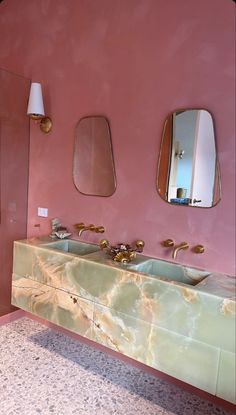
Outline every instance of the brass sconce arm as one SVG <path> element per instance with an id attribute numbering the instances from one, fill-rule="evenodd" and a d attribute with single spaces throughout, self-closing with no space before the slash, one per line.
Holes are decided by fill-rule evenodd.
<path id="1" fill-rule="evenodd" d="M 42 132 L 47 133 L 51 131 L 52 127 L 52 119 L 47 116 L 45 116 L 44 107 L 43 101 L 42 88 L 40 83 L 32 82 L 30 90 L 29 100 L 28 104 L 27 115 L 33 120 L 40 120 L 40 121 L 39 125 Z"/>

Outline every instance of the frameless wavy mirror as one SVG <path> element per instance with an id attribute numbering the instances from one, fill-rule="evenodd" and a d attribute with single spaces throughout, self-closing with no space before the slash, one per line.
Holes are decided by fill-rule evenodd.
<path id="1" fill-rule="evenodd" d="M 198 207 L 213 207 L 218 203 L 221 197 L 220 172 L 216 149 L 214 129 L 212 116 L 208 111 L 201 109 L 186 109 L 177 111 L 169 115 L 166 120 L 164 126 L 158 169 L 157 180 L 157 188 L 158 192 L 163 199 L 172 204 L 183 205 Z"/>
<path id="2" fill-rule="evenodd" d="M 111 196 L 114 192 L 116 188 L 115 170 L 114 165 L 111 138 L 110 130 L 108 121 L 103 116 L 89 116 L 81 119 L 76 126 L 75 131 L 75 143 L 73 169 L 73 178 L 76 188 L 82 193 L 87 195 L 102 196 Z"/>

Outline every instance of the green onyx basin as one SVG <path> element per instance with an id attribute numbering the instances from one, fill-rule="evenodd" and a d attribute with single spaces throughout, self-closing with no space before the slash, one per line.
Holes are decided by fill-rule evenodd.
<path id="1" fill-rule="evenodd" d="M 82 242 L 74 240 L 63 240 L 61 241 L 57 241 L 46 244 L 43 245 L 44 248 L 48 248 L 66 252 L 69 253 L 81 256 L 87 255 L 100 250 L 100 248 L 96 245 Z"/>
<path id="2" fill-rule="evenodd" d="M 169 263 L 165 261 L 153 259 L 151 259 L 138 265 L 133 265 L 135 266 L 129 268 L 135 270 L 139 272 L 147 274 L 151 276 L 170 281 L 177 281 L 185 284 L 192 285 L 196 285 L 206 278 L 210 274 L 205 271 L 200 270 L 180 265 Z"/>

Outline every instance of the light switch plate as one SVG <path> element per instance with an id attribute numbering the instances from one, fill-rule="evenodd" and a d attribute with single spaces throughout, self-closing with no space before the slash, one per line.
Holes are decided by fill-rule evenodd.
<path id="1" fill-rule="evenodd" d="M 38 216 L 41 217 L 48 217 L 48 208 L 44 208 L 38 207 Z"/>

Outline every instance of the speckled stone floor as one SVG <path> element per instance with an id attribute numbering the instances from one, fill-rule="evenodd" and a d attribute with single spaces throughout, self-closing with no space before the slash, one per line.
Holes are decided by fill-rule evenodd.
<path id="1" fill-rule="evenodd" d="M 138 369 L 117 360 L 93 348 L 80 343 L 79 342 L 27 318 L 23 318 L 0 327 L 0 415 L 49 415 L 53 414 L 60 415 L 158 415 L 225 415 L 229 413 L 214 405 Z"/>

